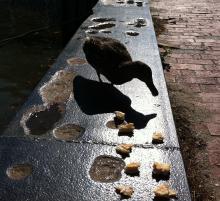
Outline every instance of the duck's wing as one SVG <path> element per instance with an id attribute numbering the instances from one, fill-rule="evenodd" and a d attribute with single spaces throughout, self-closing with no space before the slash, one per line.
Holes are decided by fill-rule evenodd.
<path id="1" fill-rule="evenodd" d="M 125 46 L 117 40 L 110 38 L 98 37 L 94 37 L 89 41 L 86 42 L 88 43 L 85 43 L 83 48 L 86 55 L 87 61 L 96 69 L 98 69 L 102 71 L 110 71 L 114 69 L 117 69 L 120 64 L 127 61 L 131 61 L 132 60 L 130 55 Z"/>

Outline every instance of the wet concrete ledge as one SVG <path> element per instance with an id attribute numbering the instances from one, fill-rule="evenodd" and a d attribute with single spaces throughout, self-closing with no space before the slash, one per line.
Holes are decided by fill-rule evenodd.
<path id="1" fill-rule="evenodd" d="M 120 196 L 115 193 L 114 187 L 118 184 L 131 184 L 136 191 L 130 200 L 154 200 L 153 190 L 158 184 L 167 182 L 178 194 L 178 200 L 187 201 L 191 200 L 173 119 L 155 35 L 151 17 L 147 1 L 128 1 L 121 1 L 101 0 L 93 9 L 94 13 L 81 26 L 58 58 L 56 62 L 44 77 L 1 137 L 0 146 L 0 163 L 4 164 L 0 169 L 1 184 L 0 200 L 83 200 L 120 200 Z M 144 83 L 136 79 L 121 85 L 114 86 L 111 90 L 112 94 L 106 94 L 102 91 L 103 96 L 112 99 L 116 93 L 122 104 L 98 111 L 90 108 L 97 108 L 101 105 L 90 105 L 89 109 L 81 106 L 90 103 L 97 103 L 85 93 L 93 88 L 86 89 L 74 82 L 74 87 L 72 80 L 78 75 L 83 77 L 88 86 L 97 85 L 98 78 L 95 71 L 85 60 L 85 56 L 82 50 L 82 46 L 86 36 L 97 35 L 115 38 L 125 44 L 133 59 L 142 61 L 152 68 L 154 82 L 159 92 L 158 97 L 153 97 Z M 140 177 L 130 177 L 122 171 L 117 181 L 103 182 L 93 181 L 89 172 L 95 158 L 104 155 L 121 158 L 115 151 L 115 146 L 121 143 L 134 143 L 134 150 L 129 158 L 125 158 L 125 163 L 136 161 L 141 162 Z M 132 136 L 118 136 L 118 129 L 110 129 L 105 125 L 114 118 L 113 110 L 120 110 L 123 104 L 127 104 L 131 115 L 131 119 L 135 116 L 134 121 L 137 121 L 138 127 Z M 22 163 L 32 164 L 33 172 L 26 178 L 21 181 L 14 181 L 8 178 L 6 174 L 7 168 L 15 164 L 24 164 Z M 152 176 L 152 164 L 157 161 L 171 163 L 172 170 L 168 181 L 156 181 Z M 152 143 L 152 136 L 155 131 L 163 132 L 165 138 L 164 143 L 156 145 Z M 87 97 L 88 101 L 84 98 L 82 103 L 77 102 L 73 93 L 75 87 L 84 92 L 83 97 Z M 135 20 L 142 18 L 146 20 L 143 26 L 135 26 Z"/>

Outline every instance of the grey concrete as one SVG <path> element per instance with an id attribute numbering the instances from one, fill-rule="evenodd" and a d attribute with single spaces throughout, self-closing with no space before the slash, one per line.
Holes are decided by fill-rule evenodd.
<path id="1" fill-rule="evenodd" d="M 151 178 L 152 162 L 156 160 L 172 163 L 172 170 L 169 182 L 172 187 L 178 191 L 179 200 L 184 201 L 191 201 L 185 173 L 180 152 L 165 81 L 149 8 L 147 2 L 141 8 L 134 5 L 104 5 L 100 1 L 94 9 L 94 14 L 85 21 L 59 57 L 55 63 L 36 88 L 26 103 L 5 132 L 0 145 L 1 160 L 5 164 L 1 168 L 0 178 L 5 184 L 4 191 L 0 191 L 3 201 L 7 197 L 14 201 L 21 190 L 26 193 L 23 193 L 18 196 L 17 200 L 33 200 L 33 195 L 38 200 L 120 200 L 119 196 L 115 194 L 113 186 L 119 183 L 123 183 L 132 184 L 135 189 L 134 197 L 129 200 L 153 200 L 153 189 L 158 183 Z M 135 111 L 146 115 L 155 113 L 158 115 L 149 121 L 147 125 L 141 129 L 135 129 L 133 137 L 122 136 L 118 136 L 117 130 L 110 129 L 106 127 L 106 123 L 115 116 L 111 113 L 88 115 L 82 112 L 73 95 L 69 99 L 65 106 L 66 108 L 64 113 L 60 120 L 54 124 L 54 128 L 61 125 L 73 123 L 83 127 L 86 131 L 73 143 L 55 142 L 52 133 L 52 129 L 39 136 L 26 135 L 23 129 L 20 125 L 20 121 L 24 113 L 35 105 L 42 105 L 43 103 L 39 94 L 39 88 L 49 81 L 52 75 L 57 71 L 63 69 L 69 70 L 90 80 L 98 80 L 96 73 L 92 67 L 87 64 L 72 67 L 67 64 L 66 60 L 71 57 L 76 57 L 85 58 L 82 48 L 83 41 L 87 34 L 85 32 L 89 26 L 95 24 L 91 19 L 95 17 L 112 17 L 116 18 L 116 26 L 110 29 L 112 33 L 108 34 L 99 33 L 96 35 L 106 36 L 118 39 L 125 44 L 131 54 L 133 59 L 142 61 L 146 63 L 152 68 L 153 74 L 154 82 L 159 91 L 159 96 L 153 97 L 145 85 L 141 82 L 135 79 L 130 82 L 115 87 L 122 93 L 125 100 Z M 92 181 L 88 175 L 89 168 L 92 162 L 97 156 L 105 154 L 115 156 L 115 145 L 122 143 L 133 143 L 136 147 L 132 153 L 130 158 L 126 158 L 126 162 L 134 160 L 142 162 L 140 177 L 135 177 L 131 178 L 123 174 L 121 180 L 113 184 L 99 183 Z M 27 161 L 31 162 L 35 168 L 32 176 L 20 183 L 9 181 L 5 174 L 5 170 L 10 164 Z M 161 145 L 152 145 L 151 141 L 153 132 L 160 131 L 165 134 L 165 143 Z M 147 19 L 147 27 L 136 28 L 126 24 L 139 17 Z M 138 36 L 129 36 L 125 33 L 129 30 L 134 30 L 140 33 Z M 10 193 L 10 188 L 13 188 L 14 193 Z M 103 93 L 103 96 L 109 95 Z"/>

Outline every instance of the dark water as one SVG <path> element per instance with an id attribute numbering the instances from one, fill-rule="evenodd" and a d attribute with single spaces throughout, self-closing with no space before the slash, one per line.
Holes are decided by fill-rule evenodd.
<path id="1" fill-rule="evenodd" d="M 55 60 L 64 47 L 66 43 L 74 33 L 82 22 L 91 13 L 91 9 L 96 2 L 95 0 L 88 1 L 86 0 L 39 0 L 35 1 L 31 0 L 0 0 L 0 134 L 5 128 L 29 95 L 38 82 Z"/>

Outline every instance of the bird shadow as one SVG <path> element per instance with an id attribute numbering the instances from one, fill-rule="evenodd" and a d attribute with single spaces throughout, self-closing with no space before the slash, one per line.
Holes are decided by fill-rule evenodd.
<path id="1" fill-rule="evenodd" d="M 131 107 L 131 102 L 130 98 L 125 95 L 112 85 L 108 83 L 104 83 L 91 80 L 84 78 L 80 76 L 76 76 L 73 82 L 73 91 L 75 99 L 78 105 L 83 112 L 88 115 L 91 115 L 107 113 L 112 113 L 115 111 L 121 111 L 125 113 L 125 121 L 134 123 L 135 129 L 140 129 L 145 128 L 149 121 L 157 116 L 154 112 L 154 114 L 145 115 L 135 110 Z"/>

